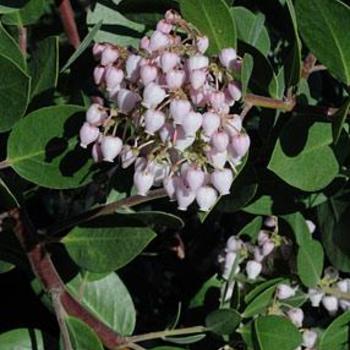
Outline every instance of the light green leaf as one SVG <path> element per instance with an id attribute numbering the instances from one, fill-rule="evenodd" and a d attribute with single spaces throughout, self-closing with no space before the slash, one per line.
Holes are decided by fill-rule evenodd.
<path id="1" fill-rule="evenodd" d="M 350 8 L 343 2 L 336 0 L 296 0 L 296 8 L 297 18 L 301 34 L 308 48 L 314 53 L 318 60 L 327 67 L 330 73 L 348 85 L 350 84 L 350 38 L 345 30 L 350 22 Z"/>
<path id="2" fill-rule="evenodd" d="M 207 336 L 205 335 L 207 334 L 194 334 L 196 335 L 182 336 L 164 337 L 163 339 L 164 341 L 172 343 L 181 345 L 186 344 L 190 344 L 195 343 L 200 341 Z"/>
<path id="3" fill-rule="evenodd" d="M 24 350 L 44 350 L 44 344 L 43 337 L 41 331 L 34 329 L 30 329 L 21 328 L 13 330 L 0 334 L 0 342 L 2 350 L 13 350 L 17 349 Z"/>
<path id="4" fill-rule="evenodd" d="M 185 19 L 194 25 L 204 34 L 209 38 L 210 45 L 208 50 L 208 54 L 216 54 L 224 48 L 232 47 L 236 49 L 237 43 L 237 37 L 235 23 L 228 6 L 224 0 L 218 0 L 214 1 L 210 0 L 203 0 L 199 1 L 195 0 L 181 0 L 180 3 L 181 12 Z"/>
<path id="5" fill-rule="evenodd" d="M 134 330 L 136 321 L 136 313 L 134 305 L 130 295 L 126 287 L 120 278 L 114 273 L 109 274 L 101 279 L 93 280 L 89 280 L 89 275 L 96 275 L 86 272 L 83 276 L 79 274 L 74 279 L 69 282 L 67 286 L 74 296 L 95 315 L 103 322 L 111 328 L 123 336 L 127 336 L 132 334 Z"/>
<path id="6" fill-rule="evenodd" d="M 43 15 L 44 11 L 45 4 L 45 0 L 29 0 L 20 10 L 7 14 L 2 17 L 2 22 L 7 25 L 26 26 L 31 25 L 36 23 L 39 18 Z"/>
<path id="7" fill-rule="evenodd" d="M 30 77 L 13 62 L 0 54 L 0 74 L 1 78 L 0 93 L 0 132 L 8 131 L 25 113 L 29 101 L 30 87 Z"/>
<path id="8" fill-rule="evenodd" d="M 29 66 L 30 72 L 32 77 L 32 81 L 31 96 L 32 98 L 41 94 L 51 89 L 54 89 L 57 85 L 58 78 L 59 60 L 59 38 L 56 36 L 52 36 L 47 38 L 40 42 L 38 44 L 35 51 L 33 52 Z"/>
<path id="9" fill-rule="evenodd" d="M 61 70 L 62 73 L 64 71 L 71 66 L 88 47 L 93 40 L 96 34 L 100 29 L 102 25 L 102 19 L 97 23 L 95 24 L 88 34 L 84 39 L 76 50 L 68 60 Z"/>
<path id="10" fill-rule="evenodd" d="M 260 317 L 255 320 L 255 330 L 257 339 L 260 347 L 258 348 L 261 350 L 278 350 L 282 349 L 287 350 L 295 350 L 300 344 L 301 346 L 302 338 L 301 334 L 299 331 L 289 320 L 283 317 L 279 316 L 272 315 L 268 316 Z"/>
<path id="11" fill-rule="evenodd" d="M 244 54 L 241 72 L 241 73 L 242 95 L 245 96 L 246 95 L 250 79 L 253 71 L 254 63 L 253 57 L 249 54 L 248 53 Z"/>
<path id="12" fill-rule="evenodd" d="M 210 313 L 206 318 L 205 323 L 208 330 L 218 335 L 228 335 L 232 334 L 239 324 L 241 320 L 241 316 L 236 310 L 232 309 L 219 309 Z"/>
<path id="13" fill-rule="evenodd" d="M 333 142 L 336 143 L 338 142 L 345 123 L 345 122 L 350 110 L 350 97 L 348 97 L 344 104 L 338 110 L 333 117 L 332 128 L 333 138 Z"/>
<path id="14" fill-rule="evenodd" d="M 330 123 L 314 122 L 307 122 L 304 118 L 297 116 L 290 121 L 283 129 L 275 146 L 268 168 L 290 185 L 305 191 L 316 191 L 325 187 L 334 179 L 338 172 L 339 166 L 333 151 L 329 146 L 332 141 L 332 133 Z"/>
<path id="15" fill-rule="evenodd" d="M 299 248 L 297 256 L 297 266 L 298 274 L 301 280 L 304 285 L 311 288 L 316 286 L 320 280 L 321 274 L 323 270 L 324 258 L 324 254 L 323 249 L 321 243 L 315 240 L 305 240 Z"/>
<path id="16" fill-rule="evenodd" d="M 93 162 L 88 151 L 80 149 L 78 138 L 79 131 L 84 119 L 83 110 L 81 106 L 65 105 L 60 105 L 40 109 L 35 111 L 17 123 L 10 136 L 8 143 L 8 161 L 12 167 L 19 175 L 28 180 L 41 186 L 52 188 L 74 188 L 82 186 L 90 181 L 94 173 L 92 168 Z"/>

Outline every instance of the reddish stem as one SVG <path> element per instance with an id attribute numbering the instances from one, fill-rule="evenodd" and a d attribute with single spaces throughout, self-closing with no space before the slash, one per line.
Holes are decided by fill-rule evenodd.
<path id="1" fill-rule="evenodd" d="M 27 28 L 23 26 L 19 26 L 18 29 L 18 34 L 19 46 L 21 51 L 25 56 L 27 53 Z"/>

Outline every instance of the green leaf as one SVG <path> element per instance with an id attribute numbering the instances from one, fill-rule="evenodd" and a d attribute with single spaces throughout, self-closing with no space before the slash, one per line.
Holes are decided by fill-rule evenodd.
<path id="1" fill-rule="evenodd" d="M 184 344 L 190 344 L 198 342 L 207 336 L 205 335 L 207 334 L 194 334 L 196 335 L 182 336 L 164 337 L 163 340 L 171 343 L 183 345 Z"/>
<path id="2" fill-rule="evenodd" d="M 340 1 L 334 0 L 296 0 L 296 8 L 297 18 L 301 35 L 309 49 L 314 53 L 318 60 L 327 67 L 331 74 L 348 85 L 350 84 L 350 38 L 345 30 L 350 22 L 350 7 Z"/>
<path id="3" fill-rule="evenodd" d="M 16 64 L 24 71 L 26 71 L 26 62 L 24 57 L 19 47 L 14 39 L 6 30 L 0 22 L 0 54 Z"/>
<path id="4" fill-rule="evenodd" d="M 209 38 L 209 43 L 208 54 L 210 55 L 219 53 L 224 48 L 232 47 L 236 49 L 237 43 L 237 37 L 235 23 L 228 6 L 224 0 L 218 0 L 214 1 L 210 0 L 203 0 L 199 1 L 195 0 L 180 0 L 180 6 L 181 12 L 185 19 L 194 25 L 204 34 Z"/>
<path id="5" fill-rule="evenodd" d="M 305 191 L 317 191 L 327 186 L 336 176 L 339 168 L 337 160 L 332 149 L 328 146 L 332 141 L 331 125 L 329 123 L 317 122 L 312 123 L 297 115 L 283 129 L 276 143 L 268 168 L 290 185 Z"/>
<path id="6" fill-rule="evenodd" d="M 263 220 L 261 216 L 257 216 L 259 217 L 256 217 L 251 221 L 247 224 L 239 231 L 238 236 L 242 236 L 242 235 L 250 237 L 253 242 L 255 241 L 260 230 L 262 226 Z"/>
<path id="7" fill-rule="evenodd" d="M 333 119 L 332 126 L 333 142 L 336 143 L 338 142 L 345 123 L 345 122 L 350 110 L 350 97 L 348 97 L 344 104 L 340 107 L 338 111 L 334 114 Z"/>
<path id="8" fill-rule="evenodd" d="M 306 221 L 302 214 L 299 212 L 298 212 L 291 214 L 282 216 L 281 219 L 282 219 L 288 224 L 294 235 L 297 243 L 299 246 L 303 246 L 305 242 L 311 241 L 312 237 L 312 236 L 306 223 Z"/>
<path id="9" fill-rule="evenodd" d="M 315 240 L 310 240 L 308 241 L 304 241 L 302 246 L 300 246 L 298 251 L 297 258 L 297 266 L 298 274 L 301 280 L 304 285 L 311 288 L 316 286 L 320 280 L 321 274 L 323 270 L 324 258 L 324 252 L 321 243 Z"/>
<path id="10" fill-rule="evenodd" d="M 103 322 L 111 328 L 123 336 L 127 336 L 132 334 L 134 330 L 136 321 L 136 313 L 134 305 L 130 295 L 126 287 L 120 278 L 114 273 L 109 274 L 101 279 L 94 280 L 90 280 L 89 275 L 96 275 L 86 272 L 83 276 L 79 274 L 74 279 L 69 282 L 67 286 L 74 296 L 79 299 L 82 304 L 86 307 Z"/>
<path id="11" fill-rule="evenodd" d="M 281 304 L 290 306 L 294 308 L 296 308 L 300 307 L 306 302 L 310 299 L 309 298 L 308 294 L 301 292 L 303 291 L 297 290 L 294 296 L 283 300 L 282 302 L 281 300 Z"/>
<path id="12" fill-rule="evenodd" d="M 40 350 L 44 350 L 44 344 L 43 337 L 41 331 L 34 329 L 29 329 L 21 328 L 13 330 L 0 334 L 0 342 L 2 350 L 12 350 L 16 349 L 25 350 L 33 350 L 31 349 Z"/>
<path id="13" fill-rule="evenodd" d="M 349 342 L 349 333 L 350 327 L 349 329 L 350 319 L 350 310 L 341 315 L 336 318 L 327 328 L 322 334 L 319 340 L 318 349 L 321 350 L 330 350 L 328 349 L 337 350 L 343 350 L 348 348 Z"/>
<path id="14" fill-rule="evenodd" d="M 219 309 L 210 313 L 206 318 L 205 323 L 208 330 L 218 335 L 228 335 L 232 334 L 239 324 L 241 320 L 241 316 L 236 310 L 232 309 Z"/>
<path id="15" fill-rule="evenodd" d="M 244 297 L 244 301 L 248 304 L 252 302 L 255 298 L 265 290 L 273 286 L 275 286 L 285 280 L 284 278 L 280 277 L 269 280 L 265 281 L 266 282 L 261 283 L 253 289 Z"/>
<path id="16" fill-rule="evenodd" d="M 31 94 L 32 98 L 41 94 L 49 90 L 53 90 L 57 86 L 59 65 L 59 38 L 56 36 L 46 38 L 38 43 L 35 51 L 33 52 L 29 66 L 29 69 L 32 77 Z"/>
<path id="17" fill-rule="evenodd" d="M 295 350 L 300 344 L 301 346 L 302 338 L 301 334 L 299 331 L 290 321 L 283 317 L 272 315 L 268 316 L 260 317 L 255 320 L 255 330 L 257 339 L 260 347 L 258 348 L 261 350 L 278 350 L 282 349 L 287 350 Z"/>
<path id="18" fill-rule="evenodd" d="M 7 25 L 26 26 L 31 25 L 36 23 L 39 18 L 43 15 L 44 11 L 45 4 L 45 0 L 29 0 L 20 10 L 7 14 L 2 17 L 2 22 Z"/>
<path id="19" fill-rule="evenodd" d="M 8 13 L 16 11 L 25 5 L 29 0 L 15 0 L 17 1 L 9 0 L 0 0 L 0 14 Z"/>
<path id="20" fill-rule="evenodd" d="M 241 73 L 242 95 L 245 96 L 246 95 L 249 83 L 253 70 L 254 62 L 253 58 L 250 54 L 246 53 L 247 54 L 244 54 L 241 72 Z"/>
<path id="21" fill-rule="evenodd" d="M 73 349 L 96 350 L 104 350 L 103 346 L 96 334 L 89 326 L 80 320 L 73 317 L 69 316 L 65 318 L 65 322 L 67 326 L 69 333 Z"/>
<path id="22" fill-rule="evenodd" d="M 15 123 L 24 115 L 29 101 L 30 87 L 30 77 L 13 62 L 0 54 L 0 74 L 1 78 L 0 93 L 0 132 L 9 131 Z"/>
<path id="23" fill-rule="evenodd" d="M 130 45 L 138 48 L 140 38 L 144 36 L 145 26 L 143 25 L 129 20 L 120 13 L 117 5 L 120 1 L 103 1 L 105 2 L 97 2 L 93 8 L 88 10 L 87 19 L 87 24 L 90 26 L 94 26 L 102 20 L 103 23 L 101 27 L 95 35 L 94 40 L 97 42 L 108 42 L 120 45 L 121 46 L 126 46 Z"/>
<path id="24" fill-rule="evenodd" d="M 68 68 L 76 61 L 79 57 L 88 47 L 93 40 L 96 34 L 100 29 L 102 25 L 102 19 L 97 23 L 95 24 L 88 34 L 84 39 L 76 50 L 68 60 L 61 70 L 61 72 L 65 71 Z"/>
<path id="25" fill-rule="evenodd" d="M 265 16 L 261 13 L 255 14 L 246 8 L 238 6 L 230 9 L 236 24 L 237 30 L 237 35 L 238 39 L 243 41 L 253 46 L 259 50 L 263 55 L 267 55 L 269 53 L 271 44 L 268 32 L 264 24 L 265 20 Z"/>
<path id="26" fill-rule="evenodd" d="M 63 238 L 62 242 L 73 260 L 80 266 L 90 271 L 97 272 L 106 272 L 116 270 L 126 265 L 134 258 L 139 255 L 151 240 L 156 236 L 153 230 L 145 227 L 111 227 L 75 227 L 68 235 Z"/>
<path id="27" fill-rule="evenodd" d="M 3 273 L 5 273 L 10 271 L 16 266 L 12 264 L 5 261 L 0 260 L 0 274 Z"/>
<path id="28" fill-rule="evenodd" d="M 93 163 L 89 152 L 80 148 L 78 138 L 79 130 L 84 120 L 83 110 L 81 106 L 65 105 L 46 107 L 35 111 L 17 123 L 9 137 L 8 146 L 8 161 L 12 167 L 19 175 L 28 180 L 41 186 L 58 189 L 67 188 L 74 188 L 82 186 L 89 182 L 94 174 Z"/>

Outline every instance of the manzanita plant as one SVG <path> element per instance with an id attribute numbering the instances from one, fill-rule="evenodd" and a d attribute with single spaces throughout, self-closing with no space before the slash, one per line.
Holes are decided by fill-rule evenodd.
<path id="1" fill-rule="evenodd" d="M 349 216 L 350 133 L 348 119 L 350 111 L 350 40 L 346 30 L 350 24 L 350 7 L 346 0 L 281 0 L 277 1 L 171 0 L 22 1 L 0 1 L 0 141 L 2 145 L 0 168 L 0 268 L 4 297 L 0 304 L 4 320 L 0 322 L 0 349 L 97 350 L 101 349 L 170 350 L 280 350 L 346 350 L 350 343 L 350 248 L 348 236 Z M 35 301 L 35 306 L 18 304 L 17 299 Z"/>

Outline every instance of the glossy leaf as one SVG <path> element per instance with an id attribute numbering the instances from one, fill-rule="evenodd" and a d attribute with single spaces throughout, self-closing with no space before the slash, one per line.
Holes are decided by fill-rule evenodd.
<path id="1" fill-rule="evenodd" d="M 90 181 L 94 173 L 92 166 L 93 164 L 89 152 L 84 150 L 79 146 L 78 135 L 79 131 L 84 119 L 83 111 L 82 107 L 70 105 L 59 105 L 40 109 L 33 112 L 18 123 L 17 123 L 10 136 L 8 144 L 8 161 L 12 167 L 19 175 L 28 180 L 41 186 L 52 188 L 74 188 L 82 186 Z M 30 130 L 34 132 L 27 132 Z"/>
<path id="2" fill-rule="evenodd" d="M 348 98 L 345 102 L 334 115 L 333 117 L 332 128 L 333 138 L 333 142 L 336 143 L 338 142 L 345 123 L 350 110 L 350 98 Z"/>
<path id="3" fill-rule="evenodd" d="M 4 333 L 0 334 L 0 342 L 2 349 L 7 350 L 12 350 L 16 349 L 25 350 L 30 350 L 34 349 L 39 350 L 44 350 L 44 342 L 43 337 L 41 331 L 34 329 L 19 328 L 14 330 L 8 331 Z"/>
<path id="4" fill-rule="evenodd" d="M 180 3 L 181 12 L 185 19 L 195 25 L 199 30 L 209 38 L 209 45 L 208 54 L 217 54 L 224 48 L 232 47 L 236 49 L 237 43 L 237 38 L 235 22 L 227 4 L 224 0 L 217 0 L 214 2 L 210 0 L 203 0 L 199 1 L 195 0 L 181 0 Z"/>
<path id="5" fill-rule="evenodd" d="M 205 323 L 208 330 L 216 334 L 221 335 L 228 335 L 232 334 L 239 324 L 241 320 L 240 314 L 236 310 L 232 309 L 219 309 L 210 313 L 206 318 Z"/>
<path id="6" fill-rule="evenodd" d="M 36 23 L 38 19 L 42 16 L 44 12 L 45 0 L 29 0 L 20 10 L 7 14 L 2 17 L 2 22 L 7 25 L 26 26 L 31 25 Z"/>
<path id="7" fill-rule="evenodd" d="M 264 291 L 273 286 L 275 286 L 280 283 L 284 280 L 282 277 L 278 277 L 261 283 L 253 289 L 244 297 L 244 301 L 248 304 L 254 300 L 252 299 L 254 299 Z"/>

